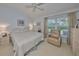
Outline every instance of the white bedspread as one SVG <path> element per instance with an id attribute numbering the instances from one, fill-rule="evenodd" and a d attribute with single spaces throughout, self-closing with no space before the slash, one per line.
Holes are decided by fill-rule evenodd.
<path id="1" fill-rule="evenodd" d="M 43 37 L 41 33 L 35 32 L 13 32 L 12 35 L 12 40 L 14 44 L 14 47 L 16 51 L 17 55 L 22 56 L 23 56 L 25 52 L 26 52 L 34 46 L 40 41 L 44 38 Z"/>

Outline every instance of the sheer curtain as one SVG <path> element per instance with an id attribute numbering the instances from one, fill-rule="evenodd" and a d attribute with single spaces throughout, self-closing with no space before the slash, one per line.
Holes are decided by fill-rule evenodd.
<path id="1" fill-rule="evenodd" d="M 70 29 L 69 34 L 69 41 L 68 42 L 71 46 L 72 42 L 71 44 L 72 39 L 71 41 L 72 38 L 71 37 L 72 33 L 71 35 L 71 29 L 75 27 L 76 21 L 76 12 L 70 12 L 72 13 L 68 13 L 69 25 L 69 31 Z"/>
<path id="2" fill-rule="evenodd" d="M 69 25 L 70 23 L 70 28 L 74 28 L 76 23 L 76 12 L 72 12 L 68 14 L 69 22 L 70 22 Z"/>
<path id="3" fill-rule="evenodd" d="M 48 29 L 47 25 L 49 25 L 47 23 L 48 17 L 45 17 L 44 20 L 44 38 L 46 38 L 48 34 Z"/>
<path id="4" fill-rule="evenodd" d="M 66 39 L 68 39 L 67 43 L 70 44 L 70 35 L 71 31 L 70 33 L 71 28 L 75 27 L 76 20 L 76 16 L 75 13 L 77 12 L 72 12 L 70 13 L 61 15 L 52 17 L 51 19 L 53 20 L 55 17 L 56 23 L 56 25 L 60 27 L 61 29 L 63 27 L 63 30 L 64 30 L 64 26 L 68 29 L 65 29 L 66 30 L 68 30 L 68 38 Z M 50 17 L 45 17 L 44 20 L 44 37 L 47 37 L 48 35 L 48 19 L 49 21 Z M 66 23 L 66 20 L 68 24 L 64 24 Z M 55 25 L 54 24 L 54 26 L 55 26 Z M 67 33 L 67 32 L 66 31 L 66 33 Z M 62 31 L 62 30 L 61 30 L 61 31 Z"/>

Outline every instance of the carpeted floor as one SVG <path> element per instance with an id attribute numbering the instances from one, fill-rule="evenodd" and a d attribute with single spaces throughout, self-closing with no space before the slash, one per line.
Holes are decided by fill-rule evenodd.
<path id="1" fill-rule="evenodd" d="M 36 50 L 34 50 L 27 55 L 30 56 L 72 56 L 73 55 L 71 50 L 69 46 L 67 44 L 63 43 L 61 47 L 57 47 L 46 42 L 46 41 L 42 43 L 41 43 Z"/>
<path id="2" fill-rule="evenodd" d="M 61 47 L 60 48 L 55 46 L 48 43 L 46 42 L 48 41 L 45 41 L 43 42 L 39 45 L 38 45 L 37 49 L 35 49 L 28 54 L 27 56 L 72 56 L 72 52 L 69 46 L 68 45 L 63 43 Z M 4 46 L 1 46 L 0 44 L 0 56 L 13 56 L 13 49 L 11 45 L 12 44 L 4 44 Z"/>
<path id="3" fill-rule="evenodd" d="M 0 45 L 0 56 L 13 56 L 13 48 L 11 44 L 10 43 L 8 44 L 3 43 L 5 44 Z"/>

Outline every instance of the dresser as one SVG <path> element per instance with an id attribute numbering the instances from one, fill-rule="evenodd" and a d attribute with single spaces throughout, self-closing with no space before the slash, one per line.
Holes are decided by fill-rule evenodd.
<path id="1" fill-rule="evenodd" d="M 71 46 L 73 53 L 73 55 L 79 55 L 79 29 L 73 28 L 71 30 Z"/>

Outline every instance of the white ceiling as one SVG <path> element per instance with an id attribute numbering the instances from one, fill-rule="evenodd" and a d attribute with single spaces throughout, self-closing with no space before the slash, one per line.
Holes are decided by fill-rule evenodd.
<path id="1" fill-rule="evenodd" d="M 31 5 L 31 3 L 19 3 L 15 4 L 11 3 L 13 4 L 9 3 L 11 4 L 0 4 L 0 5 L 4 5 L 9 6 L 9 7 L 14 8 L 24 13 L 29 16 L 29 17 L 34 19 L 39 17 L 51 15 L 55 14 L 69 11 L 70 12 L 71 11 L 75 11 L 79 10 L 79 4 L 75 3 L 46 3 L 38 7 L 45 9 L 43 10 L 45 11 L 41 11 L 37 9 L 34 13 L 32 10 L 32 8 L 26 8 L 27 5 Z"/>

